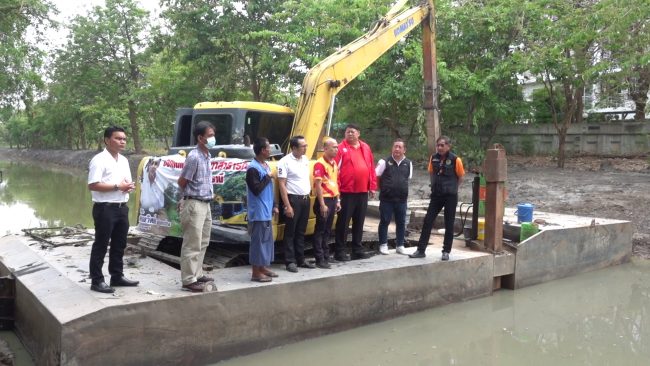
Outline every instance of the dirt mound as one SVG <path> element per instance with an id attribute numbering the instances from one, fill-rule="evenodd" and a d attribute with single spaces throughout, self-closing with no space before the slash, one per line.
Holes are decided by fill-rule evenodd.
<path id="1" fill-rule="evenodd" d="M 576 157 L 567 159 L 565 163 L 565 169 L 580 171 L 590 171 L 592 172 L 605 171 L 636 172 L 641 173 L 650 173 L 650 158 L 641 157 L 637 158 L 631 158 L 621 157 L 617 158 L 607 157 Z M 539 156 L 532 157 L 518 156 L 508 156 L 508 162 L 509 168 L 521 169 L 534 168 L 553 168 L 557 167 L 557 159 L 553 157 Z"/>

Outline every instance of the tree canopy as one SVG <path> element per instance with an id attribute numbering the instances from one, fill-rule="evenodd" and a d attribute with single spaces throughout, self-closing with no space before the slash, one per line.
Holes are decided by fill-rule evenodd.
<path id="1" fill-rule="evenodd" d="M 110 0 L 60 26 L 69 32 L 64 46 L 54 51 L 43 43 L 43 34 L 55 9 L 47 0 L 0 0 L 0 131 L 5 142 L 12 146 L 85 149 L 97 146 L 103 128 L 110 124 L 127 126 L 133 149 L 138 152 L 154 141 L 169 142 L 176 108 L 210 100 L 254 100 L 294 106 L 302 80 L 309 68 L 368 30 L 391 7 L 392 0 L 160 0 L 162 12 L 155 20 L 134 0 Z M 610 90 L 627 90 L 637 110 L 636 118 L 644 119 L 650 82 L 650 8 L 645 0 L 462 0 L 440 0 L 436 2 L 437 55 L 442 133 L 459 136 L 466 151 L 482 151 L 500 125 L 515 123 L 553 123 L 560 138 L 560 161 L 564 157 L 562 141 L 570 124 L 582 121 L 585 92 L 596 86 L 603 97 Z M 367 128 L 380 129 L 420 147 L 423 137 L 421 31 L 415 30 L 360 75 L 337 98 L 335 121 L 353 121 Z M 523 99 L 522 82 L 536 81 L 540 88 L 532 102 Z"/>

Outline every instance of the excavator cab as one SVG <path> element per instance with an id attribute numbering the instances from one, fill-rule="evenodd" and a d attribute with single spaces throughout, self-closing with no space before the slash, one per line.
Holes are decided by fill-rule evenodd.
<path id="1" fill-rule="evenodd" d="M 184 108 L 177 110 L 172 146 L 169 151 L 170 156 L 183 150 L 188 151 L 197 144 L 192 132 L 195 125 L 202 121 L 210 122 L 215 128 L 216 146 L 211 151 L 212 156 L 245 159 L 250 159 L 254 158 L 252 143 L 256 137 L 267 137 L 272 146 L 272 156 L 281 156 L 283 151 L 287 151 L 295 112 L 290 108 L 270 103 L 254 102 L 207 102 L 199 103 L 193 108 Z"/>

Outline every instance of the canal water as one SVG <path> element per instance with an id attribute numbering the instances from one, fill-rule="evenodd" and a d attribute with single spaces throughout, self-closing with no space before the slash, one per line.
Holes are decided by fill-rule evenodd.
<path id="1" fill-rule="evenodd" d="M 260 365 L 271 366 L 295 365 L 297 361 L 310 366 L 325 365 L 404 365 L 538 365 L 542 366 L 555 365 L 650 365 L 650 260 L 633 259 L 632 263 L 613 267 L 514 291 L 501 290 L 488 297 L 462 303 L 452 304 L 343 332 L 308 340 L 219 363 L 220 366 Z"/>
<path id="2" fill-rule="evenodd" d="M 0 235 L 20 233 L 22 229 L 27 228 L 82 225 L 92 229 L 93 223 L 91 213 L 92 207 L 91 196 L 87 186 L 87 174 L 78 170 L 66 171 L 64 169 L 52 170 L 37 166 L 0 161 L 0 170 L 2 174 L 2 183 L 0 183 Z M 134 223 L 135 214 L 131 208 L 130 215 L 130 222 Z M 133 194 L 128 205 L 133 206 Z"/>
<path id="3" fill-rule="evenodd" d="M 342 332 L 312 339 L 219 363 L 223 366 L 307 364 L 311 366 L 328 365 L 569 365 L 650 365 L 650 261 L 635 258 L 631 263 L 515 291 L 501 290 L 492 296 L 462 303 L 453 304 Z M 54 171 L 31 165 L 0 162 L 3 180 L 0 184 L 0 234 L 19 233 L 22 228 L 81 224 L 92 228 L 90 195 L 87 189 L 85 173 Z M 0 332 L 0 338 L 9 340 L 13 349 L 21 347 L 12 333 Z M 24 352 L 15 349 L 23 366 L 31 364 Z"/>

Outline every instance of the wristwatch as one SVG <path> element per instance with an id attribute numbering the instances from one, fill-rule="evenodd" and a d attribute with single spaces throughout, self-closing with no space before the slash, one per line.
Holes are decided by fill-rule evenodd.
<path id="1" fill-rule="evenodd" d="M 114 184 L 113 191 L 118 191 L 119 189 L 118 185 L 116 184 Z"/>

